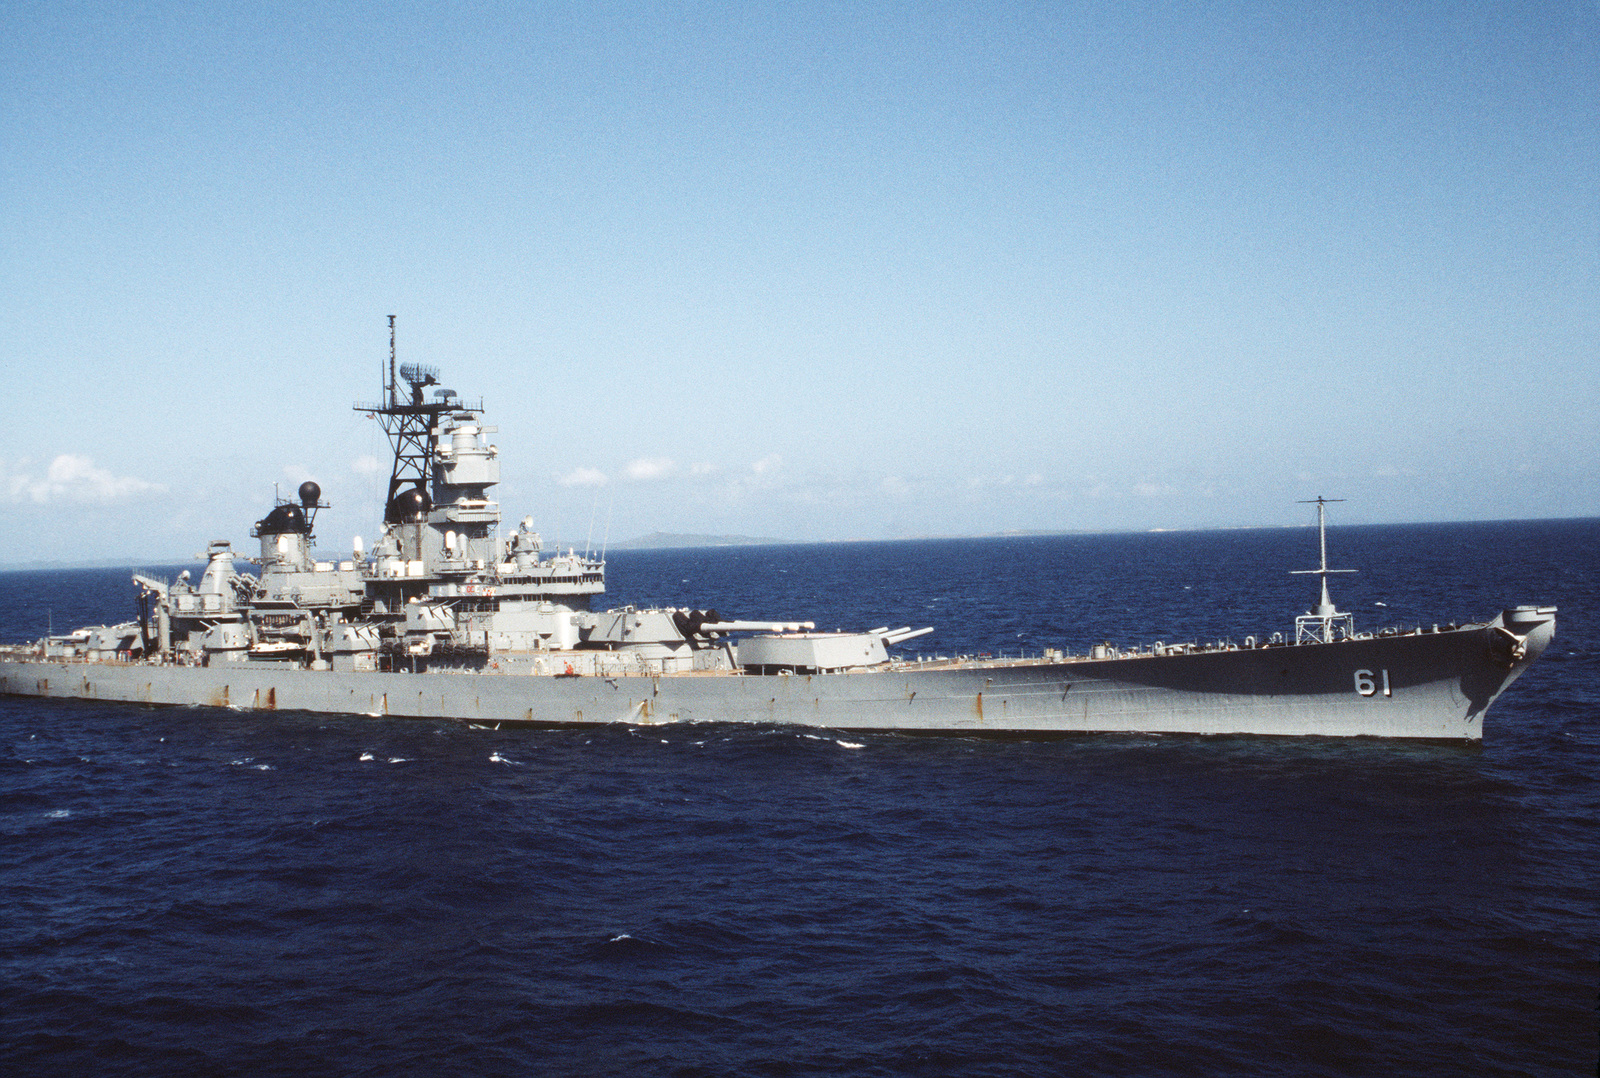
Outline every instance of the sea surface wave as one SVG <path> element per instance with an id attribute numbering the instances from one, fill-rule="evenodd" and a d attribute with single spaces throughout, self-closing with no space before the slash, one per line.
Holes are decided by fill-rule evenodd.
<path id="1" fill-rule="evenodd" d="M 1483 745 L 1125 735 L 1001 740 L 715 725 L 516 730 L 427 721 L 0 698 L 0 1051 L 12 1073 L 36 1075 L 1367 1075 L 1540 1075 L 1595 1073 L 1600 856 L 1600 667 L 1595 658 L 1600 522 L 1558 521 L 1332 529 L 1334 558 L 1363 572 L 1336 581 L 1335 596 L 1366 627 L 1477 619 L 1519 602 L 1560 605 L 1556 644 L 1490 711 Z M 1315 536 L 1299 530 L 627 552 L 610 557 L 610 603 L 714 606 L 726 616 L 811 619 L 847 627 L 935 623 L 939 632 L 912 645 L 948 653 L 1217 638 L 1283 630 L 1311 599 L 1303 576 Z M 125 570 L 0 573 L 0 640 L 131 614 Z"/>

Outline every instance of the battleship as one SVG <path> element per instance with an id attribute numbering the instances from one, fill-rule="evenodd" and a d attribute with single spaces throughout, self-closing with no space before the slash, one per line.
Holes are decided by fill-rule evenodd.
<path id="1" fill-rule="evenodd" d="M 1084 655 L 1051 648 L 1033 657 L 908 656 L 903 647 L 934 627 L 818 632 L 813 621 L 744 621 L 709 609 L 596 607 L 606 585 L 604 556 L 546 548 L 530 517 L 501 535 L 499 451 L 482 405 L 440 385 L 436 368 L 396 362 L 393 316 L 381 400 L 354 406 L 381 423 L 394 452 L 380 532 L 369 550 L 357 538 L 340 558 L 322 558 L 313 531 L 323 492 L 313 481 L 274 505 L 251 529 L 260 549 L 248 558 L 223 539 L 209 543 L 198 582 L 185 570 L 174 581 L 136 574 L 139 619 L 0 648 L 0 693 L 51 698 L 545 725 L 716 722 L 969 734 L 1176 733 L 1479 740 L 1488 706 L 1546 649 L 1555 631 L 1555 607 L 1517 605 L 1481 622 L 1361 632 L 1329 595 L 1326 532 L 1326 499 L 1316 498 L 1320 551 L 1320 600 L 1286 632 L 1230 643 L 1091 647 Z"/>

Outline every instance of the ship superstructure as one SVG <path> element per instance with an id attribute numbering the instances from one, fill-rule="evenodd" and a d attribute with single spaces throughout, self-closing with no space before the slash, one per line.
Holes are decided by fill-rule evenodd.
<path id="1" fill-rule="evenodd" d="M 238 572 L 230 542 L 212 542 L 198 586 L 185 573 L 172 583 L 136 576 L 145 612 L 136 635 L 128 624 L 116 652 L 189 666 L 268 662 L 312 670 L 346 673 L 456 671 L 591 675 L 753 670 L 819 672 L 885 664 L 889 647 L 931 630 L 817 634 L 812 623 L 725 621 L 714 611 L 679 609 L 593 610 L 590 601 L 605 591 L 605 561 L 588 553 L 548 551 L 530 516 L 504 537 L 495 489 L 500 480 L 499 449 L 487 439 L 498 430 L 483 421 L 483 406 L 439 385 L 435 368 L 395 362 L 392 318 L 390 359 L 381 401 L 353 406 L 382 423 L 394 454 L 380 533 L 368 551 L 357 538 L 349 552 L 334 560 L 318 557 L 313 533 L 322 490 L 310 480 L 254 524 L 259 575 Z M 743 637 L 743 655 L 733 644 L 735 633 Z"/>

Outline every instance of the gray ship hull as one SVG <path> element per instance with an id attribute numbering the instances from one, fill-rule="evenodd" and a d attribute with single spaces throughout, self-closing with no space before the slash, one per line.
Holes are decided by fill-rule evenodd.
<path id="1" fill-rule="evenodd" d="M 487 672 L 357 673 L 300 669 L 274 663 L 236 662 L 203 667 L 108 662 L 0 661 L 0 693 L 136 703 L 536 724 L 733 722 L 787 724 L 845 730 L 893 730 L 982 734 L 1123 732 L 1480 739 L 1488 706 L 1544 649 L 1554 632 L 1554 613 L 1513 637 L 1495 621 L 1462 629 L 1317 644 L 1115 658 L 896 665 L 847 673 L 776 675 L 704 672 L 639 676 L 554 676 Z"/>

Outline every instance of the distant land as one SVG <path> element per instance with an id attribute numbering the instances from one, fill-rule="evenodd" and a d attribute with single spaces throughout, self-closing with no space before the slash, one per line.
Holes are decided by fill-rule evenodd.
<path id="1" fill-rule="evenodd" d="M 774 545 L 820 545 L 938 540 L 973 540 L 1062 535 L 1113 534 L 1315 528 L 1314 521 L 1286 524 L 1254 524 L 1193 528 L 1005 530 L 980 534 L 935 534 L 905 535 L 888 538 L 859 537 L 833 540 L 801 540 L 771 537 L 657 532 L 610 544 L 610 550 L 682 549 Z M 37 559 L 28 561 L 0 562 L 0 572 L 70 569 L 123 568 L 153 570 L 178 566 L 193 566 L 204 558 L 172 556 L 167 558 Z M 1346 527 L 1402 527 L 1450 523 L 1488 523 L 1494 521 L 1413 521 L 1382 524 L 1330 525 L 1330 530 Z M 1543 520 L 1585 520 L 1594 518 L 1529 518 Z M 567 547 L 568 543 L 551 543 L 551 552 Z"/>
<path id="2" fill-rule="evenodd" d="M 818 545 L 943 540 L 973 540 L 1061 535 L 1116 534 L 1138 531 L 1161 532 L 1169 529 L 1089 529 L 1009 530 L 977 534 L 948 534 L 930 533 L 892 537 L 857 537 L 829 540 L 801 540 L 771 537 L 657 532 L 609 544 L 608 550 L 630 550 L 683 549 L 775 545 Z M 23 562 L 0 562 L 0 572 L 76 569 L 121 568 L 154 569 L 198 564 L 204 557 L 175 557 L 138 560 L 123 558 L 76 560 L 39 559 Z M 1312 527 L 1316 525 L 1242 525 L 1238 530 L 1266 527 Z M 554 541 L 547 548 L 549 552 L 558 552 L 572 544 Z M 1170 530 L 1236 530 L 1228 528 Z M 328 552 L 318 547 L 319 556 Z M 597 549 L 590 552 L 598 555 L 603 552 Z M 249 558 L 239 557 L 241 564 Z"/>
<path id="3" fill-rule="evenodd" d="M 1088 534 L 1084 532 L 1063 530 L 1034 531 L 1024 530 L 1008 530 L 977 535 L 927 534 L 899 536 L 892 539 L 876 538 L 850 538 L 835 540 L 802 540 L 768 537 L 753 537 L 741 535 L 712 535 L 657 532 L 620 542 L 611 543 L 609 549 L 660 549 L 773 545 L 804 545 L 966 539 L 980 539 L 1073 534 Z"/>
<path id="4" fill-rule="evenodd" d="M 786 539 L 767 537 L 753 537 L 741 535 L 713 535 L 653 532 L 633 539 L 609 544 L 611 549 L 660 549 L 765 545 L 787 545 L 796 541 Z"/>
<path id="5" fill-rule="evenodd" d="M 196 557 L 171 556 L 167 557 L 154 557 L 140 560 L 127 557 L 112 558 L 68 560 L 50 560 L 42 559 L 0 563 L 0 572 L 24 572 L 69 569 L 116 569 L 133 571 L 158 570 L 181 566 L 186 568 L 202 564 L 205 559 Z"/>

